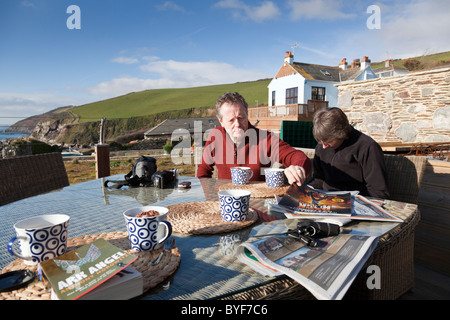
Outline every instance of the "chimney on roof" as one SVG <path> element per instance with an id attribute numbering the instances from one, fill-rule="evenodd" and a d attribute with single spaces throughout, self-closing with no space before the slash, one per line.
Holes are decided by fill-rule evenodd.
<path id="1" fill-rule="evenodd" d="M 287 64 L 292 64 L 293 62 L 293 54 L 289 51 L 287 51 L 285 57 L 285 62 L 289 63 Z"/>
<path id="2" fill-rule="evenodd" d="M 361 70 L 365 70 L 364 69 L 370 66 L 371 62 L 371 60 L 366 56 L 364 56 L 362 60 L 361 66 Z"/>
<path id="3" fill-rule="evenodd" d="M 351 65 L 351 69 L 361 68 L 359 67 L 361 66 L 360 59 L 354 59 Z"/>
<path id="4" fill-rule="evenodd" d="M 342 59 L 339 65 L 339 67 L 343 70 L 347 70 L 348 63 L 347 62 L 345 57 L 344 59 Z"/>
<path id="5" fill-rule="evenodd" d="M 385 62 L 385 67 L 389 67 L 393 65 L 392 64 L 393 60 L 391 59 L 387 59 Z"/>

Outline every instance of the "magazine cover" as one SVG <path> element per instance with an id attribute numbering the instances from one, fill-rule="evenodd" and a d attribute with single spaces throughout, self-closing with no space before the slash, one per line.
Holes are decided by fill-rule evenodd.
<path id="1" fill-rule="evenodd" d="M 315 214 L 338 215 L 344 216 L 345 215 L 350 216 L 352 212 L 352 198 L 350 192 L 336 194 L 324 192 L 320 190 L 314 189 L 306 185 L 300 187 L 295 184 L 292 184 L 281 199 L 279 205 L 283 206 L 295 212 L 301 212 L 306 214 L 311 213 Z"/>
<path id="2" fill-rule="evenodd" d="M 353 220 L 361 220 L 385 222 L 402 222 L 403 220 L 395 216 L 384 209 L 381 204 L 371 201 L 364 197 L 359 195 L 354 195 L 352 198 L 352 214 L 349 216 L 345 215 L 341 216 L 334 214 L 327 214 L 323 213 L 317 214 L 311 213 L 307 213 L 291 210 L 288 208 L 275 203 L 270 203 L 269 205 L 271 209 L 284 214 L 288 218 L 320 219 L 318 220 L 331 219 L 327 222 L 343 225 Z"/>
<path id="3" fill-rule="evenodd" d="M 79 298 L 101 284 L 132 263 L 137 257 L 129 254 L 121 249 L 100 238 L 93 242 L 54 258 L 41 262 L 39 266 L 50 283 L 59 300 L 74 300 Z"/>

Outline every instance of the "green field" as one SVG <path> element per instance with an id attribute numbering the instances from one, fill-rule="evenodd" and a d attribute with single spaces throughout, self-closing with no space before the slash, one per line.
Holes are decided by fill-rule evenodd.
<path id="1" fill-rule="evenodd" d="M 149 115 L 167 111 L 177 110 L 201 107 L 214 107 L 216 99 L 225 92 L 236 91 L 243 95 L 249 105 L 263 104 L 267 104 L 268 98 L 268 91 L 267 87 L 272 79 L 266 79 L 257 81 L 199 87 L 175 89 L 156 89 L 130 93 L 125 95 L 72 108 L 71 111 L 80 117 L 80 123 L 87 122 L 98 121 L 103 117 L 109 119 L 128 118 Z"/>
<path id="2" fill-rule="evenodd" d="M 422 70 L 436 67 L 441 65 L 450 63 L 450 52 L 441 52 L 443 53 L 431 54 L 417 57 L 411 58 L 420 61 L 420 66 L 419 70 Z M 380 68 L 385 66 L 385 61 L 381 62 L 373 62 L 371 65 L 372 69 Z M 403 62 L 408 59 L 394 59 L 393 64 L 399 67 L 404 67 Z"/>

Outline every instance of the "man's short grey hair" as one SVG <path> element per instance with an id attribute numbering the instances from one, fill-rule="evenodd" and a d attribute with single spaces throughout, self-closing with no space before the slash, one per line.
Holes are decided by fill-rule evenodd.
<path id="1" fill-rule="evenodd" d="M 318 143 L 325 143 L 331 140 L 336 139 L 344 140 L 348 138 L 351 131 L 352 127 L 349 123 L 348 119 L 344 112 L 340 108 L 335 107 L 331 108 L 327 108 L 317 111 L 314 115 L 313 122 L 313 133 L 314 137 Z"/>
<path id="2" fill-rule="evenodd" d="M 237 92 L 227 92 L 218 98 L 215 105 L 216 110 L 216 114 L 219 119 L 222 119 L 221 108 L 221 106 L 225 103 L 235 104 L 240 103 L 244 108 L 247 115 L 248 113 L 248 105 L 243 96 L 241 95 Z"/>

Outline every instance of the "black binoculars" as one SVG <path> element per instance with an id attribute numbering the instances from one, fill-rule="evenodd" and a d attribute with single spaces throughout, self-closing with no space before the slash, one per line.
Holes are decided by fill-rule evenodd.
<path id="1" fill-rule="evenodd" d="M 312 222 L 299 222 L 297 225 L 297 229 L 299 233 L 313 237 L 319 238 L 322 237 L 334 236 L 340 234 L 340 226 L 336 224 L 321 222 L 310 221 Z"/>
<path id="2" fill-rule="evenodd" d="M 312 221 L 308 222 L 302 221 L 303 222 L 298 222 L 296 230 L 289 230 L 288 235 L 294 238 L 303 242 L 308 246 L 315 247 L 319 245 L 317 239 L 325 237 L 338 235 L 340 232 L 340 226 L 336 224 L 322 222 L 318 222 Z"/>

